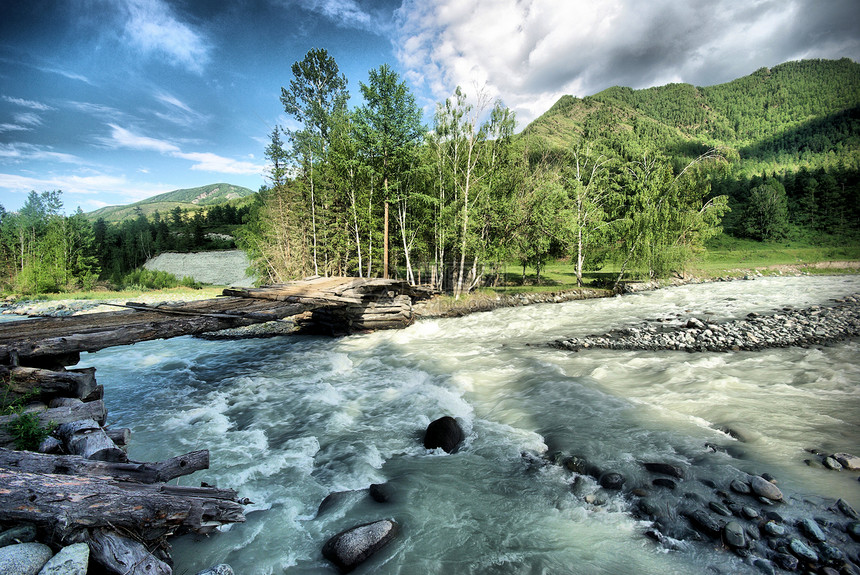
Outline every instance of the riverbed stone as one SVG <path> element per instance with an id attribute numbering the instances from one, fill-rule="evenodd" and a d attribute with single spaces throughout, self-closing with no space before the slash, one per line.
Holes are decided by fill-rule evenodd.
<path id="1" fill-rule="evenodd" d="M 813 519 L 805 518 L 798 521 L 798 527 L 803 533 L 809 537 L 809 539 L 818 542 L 822 542 L 826 540 L 826 536 L 817 523 Z"/>
<path id="2" fill-rule="evenodd" d="M 652 480 L 652 485 L 659 487 L 662 487 L 667 489 L 674 490 L 678 485 L 672 480 L 668 478 L 664 477 L 659 477 Z"/>
<path id="3" fill-rule="evenodd" d="M 86 575 L 88 569 L 89 553 L 89 546 L 85 543 L 77 543 L 63 548 L 46 563 L 40 571 L 38 575 Z"/>
<path id="4" fill-rule="evenodd" d="M 730 485 L 730 489 L 736 493 L 744 495 L 747 495 L 751 493 L 751 489 L 748 483 L 736 479 L 731 481 Z"/>
<path id="5" fill-rule="evenodd" d="M 847 524 L 846 530 L 848 533 L 855 541 L 860 542 L 860 521 L 854 521 Z"/>
<path id="6" fill-rule="evenodd" d="M 789 543 L 789 547 L 792 553 L 798 558 L 811 563 L 818 563 L 819 558 L 817 553 L 800 540 L 796 538 L 792 538 Z"/>
<path id="7" fill-rule="evenodd" d="M 650 472 L 666 475 L 680 479 L 684 479 L 685 475 L 684 471 L 680 466 L 672 464 L 656 462 L 644 463 L 644 467 Z"/>
<path id="8" fill-rule="evenodd" d="M 393 540 L 399 532 L 399 526 L 394 520 L 386 519 L 356 526 L 339 533 L 331 538 L 323 545 L 322 552 L 323 556 L 334 564 L 344 573 L 350 572 Z"/>
<path id="9" fill-rule="evenodd" d="M 736 521 L 730 521 L 723 527 L 723 533 L 726 543 L 735 548 L 746 548 L 747 543 L 744 529 L 740 523 Z"/>
<path id="10" fill-rule="evenodd" d="M 753 562 L 753 564 L 758 570 L 766 575 L 775 575 L 775 568 L 772 562 L 766 559 L 760 558 L 756 558 Z"/>
<path id="11" fill-rule="evenodd" d="M 833 457 L 829 456 L 824 458 L 823 465 L 828 469 L 835 471 L 842 471 L 843 467 L 840 462 Z"/>
<path id="12" fill-rule="evenodd" d="M 1 532 L 0 535 L 0 547 L 4 547 L 12 544 L 33 542 L 36 537 L 36 528 L 31 525 L 22 525 L 20 526 L 13 527 Z"/>
<path id="13" fill-rule="evenodd" d="M 857 520 L 860 519 L 860 517 L 850 504 L 840 498 L 836 503 L 837 507 L 846 517 Z"/>
<path id="14" fill-rule="evenodd" d="M 449 416 L 444 416 L 430 423 L 426 430 L 424 440 L 424 447 L 428 449 L 442 448 L 447 453 L 451 453 L 457 450 L 464 438 L 464 434 L 460 426 L 454 418 Z"/>
<path id="15" fill-rule="evenodd" d="M 599 483 L 604 489 L 613 490 L 621 490 L 626 479 L 620 473 L 614 472 L 606 472 L 601 475 L 599 479 Z"/>
<path id="16" fill-rule="evenodd" d="M 820 543 L 818 546 L 818 551 L 820 559 L 825 563 L 834 565 L 839 564 L 845 560 L 845 555 L 840 549 L 832 545 L 825 543 Z"/>
<path id="17" fill-rule="evenodd" d="M 757 510 L 751 507 L 747 506 L 743 506 L 741 510 L 741 514 L 747 519 L 755 519 L 759 517 L 759 514 Z"/>
<path id="18" fill-rule="evenodd" d="M 702 533 L 712 538 L 716 538 L 719 537 L 721 530 L 721 526 L 719 522 L 704 510 L 700 509 L 696 509 L 685 513 L 685 515 L 690 521 L 692 526 Z"/>
<path id="19" fill-rule="evenodd" d="M 720 515 L 728 517 L 732 515 L 731 511 L 723 503 L 712 501 L 708 504 L 710 509 Z"/>
<path id="20" fill-rule="evenodd" d="M 846 453 L 836 453 L 831 456 L 837 461 L 845 468 L 851 470 L 860 470 L 860 456 L 858 456 Z"/>
<path id="21" fill-rule="evenodd" d="M 768 521 L 764 526 L 765 533 L 771 536 L 780 537 L 785 535 L 787 531 L 785 527 L 773 521 Z"/>
<path id="22" fill-rule="evenodd" d="M 10 545 L 0 548 L 0 573 L 6 574 L 25 575 L 37 575 L 41 569 L 51 558 L 53 553 L 50 547 L 41 543 L 33 542 L 27 542 Z"/>
<path id="23" fill-rule="evenodd" d="M 751 489 L 755 494 L 768 500 L 776 501 L 780 501 L 783 499 L 783 495 L 779 488 L 762 477 L 760 476 L 752 476 L 750 483 Z"/>
<path id="24" fill-rule="evenodd" d="M 787 553 L 776 553 L 772 558 L 777 565 L 782 569 L 792 572 L 797 570 L 799 563 L 798 559 L 794 556 Z"/>

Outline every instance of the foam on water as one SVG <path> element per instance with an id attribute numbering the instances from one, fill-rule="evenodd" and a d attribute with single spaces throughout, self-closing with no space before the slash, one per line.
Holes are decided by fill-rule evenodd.
<path id="1" fill-rule="evenodd" d="M 303 337 L 218 342 L 181 338 L 106 350 L 84 357 L 84 365 L 94 365 L 105 388 L 111 424 L 132 427 L 131 457 L 154 461 L 199 448 L 211 449 L 211 468 L 181 481 L 233 487 L 252 500 L 247 522 L 205 539 L 183 538 L 174 543 L 177 572 L 194 572 L 226 560 L 239 574 L 336 573 L 319 553 L 324 540 L 342 529 L 388 516 L 404 527 L 396 543 L 373 559 L 372 572 L 390 574 L 437 573 L 692 573 L 716 564 L 725 572 L 749 573 L 752 568 L 729 555 L 691 544 L 669 554 L 642 536 L 644 525 L 630 516 L 624 495 L 603 492 L 593 478 L 575 478 L 560 467 L 536 465 L 542 454 L 558 450 L 585 456 L 605 469 L 621 470 L 632 484 L 650 481 L 638 462 L 649 460 L 672 462 L 725 482 L 739 470 L 774 473 L 786 489 L 811 496 L 842 496 L 860 508 L 855 477 L 806 468 L 804 447 L 860 453 L 860 344 L 852 342 L 819 349 L 788 349 L 728 354 L 653 353 L 594 350 L 570 353 L 545 346 L 551 340 L 632 326 L 649 319 L 695 316 L 715 321 L 787 306 L 804 307 L 860 290 L 860 278 L 816 277 L 688 286 L 617 298 L 499 310 L 460 318 L 423 321 L 407 329 L 332 339 Z M 467 438 L 456 454 L 425 450 L 421 441 L 426 424 L 443 415 L 456 416 Z M 387 480 L 395 493 L 392 502 L 381 506 L 361 491 L 346 494 L 318 515 L 318 504 L 330 493 L 359 490 Z M 729 452 L 707 452 L 705 443 L 722 444 Z M 721 425 L 746 438 L 744 443 L 720 430 Z M 600 497 L 597 505 L 584 501 L 590 493 Z"/>

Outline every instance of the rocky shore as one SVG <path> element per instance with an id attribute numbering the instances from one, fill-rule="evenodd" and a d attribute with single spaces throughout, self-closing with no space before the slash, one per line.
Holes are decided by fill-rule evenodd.
<path id="1" fill-rule="evenodd" d="M 770 315 L 751 313 L 742 319 L 719 323 L 711 323 L 698 318 L 677 316 L 672 320 L 656 320 L 604 334 L 554 341 L 550 345 L 556 348 L 577 351 L 584 349 L 641 350 L 678 350 L 690 352 L 712 352 L 753 351 L 779 347 L 824 345 L 860 336 L 860 293 L 834 301 L 833 305 L 815 306 L 804 309 L 783 308 Z"/>

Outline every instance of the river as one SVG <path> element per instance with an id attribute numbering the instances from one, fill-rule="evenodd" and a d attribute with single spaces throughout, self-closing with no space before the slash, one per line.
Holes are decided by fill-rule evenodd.
<path id="1" fill-rule="evenodd" d="M 787 306 L 804 307 L 860 291 L 859 276 L 773 278 L 684 286 L 612 298 L 504 309 L 453 319 L 423 320 L 406 329 L 333 339 L 301 336 L 239 341 L 208 341 L 187 337 L 85 353 L 80 366 L 94 366 L 105 391 L 110 424 L 132 428 L 131 459 L 158 460 L 203 447 L 211 450 L 211 469 L 180 479 L 180 484 L 208 483 L 234 488 L 254 502 L 246 508 L 247 522 L 208 537 L 185 537 L 174 540 L 175 572 L 191 574 L 222 561 L 231 564 L 238 574 L 336 573 L 319 552 L 328 537 L 356 524 L 392 517 L 403 527 L 399 537 L 359 571 L 386 574 L 568 574 L 703 574 L 712 565 L 726 572 L 757 572 L 738 557 L 699 543 L 668 552 L 643 535 L 648 524 L 630 515 L 630 492 L 605 492 L 589 477 L 572 486 L 575 476 L 556 465 L 536 466 L 524 454 L 542 455 L 559 449 L 625 475 L 628 486 L 650 482 L 640 462 L 667 460 L 692 471 L 678 489 L 707 494 L 708 488 L 693 478 L 708 478 L 724 486 L 741 471 L 772 474 L 794 501 L 841 497 L 860 509 L 858 474 L 807 467 L 805 448 L 860 454 L 860 342 L 852 341 L 827 347 L 730 353 L 643 352 L 590 350 L 574 353 L 547 347 L 554 339 L 598 333 L 676 314 L 718 321 Z M 455 416 L 467 432 L 463 447 L 452 455 L 425 450 L 420 440 L 428 422 L 444 415 Z M 331 492 L 358 490 L 387 481 L 394 495 L 390 503 L 376 503 L 363 492 L 347 494 L 318 517 L 318 504 Z M 717 429 L 728 425 L 746 438 L 743 443 Z"/>

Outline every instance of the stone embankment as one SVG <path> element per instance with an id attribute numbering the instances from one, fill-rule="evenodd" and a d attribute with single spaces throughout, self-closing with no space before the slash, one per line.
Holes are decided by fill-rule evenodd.
<path id="1" fill-rule="evenodd" d="M 575 351 L 592 348 L 620 350 L 679 350 L 691 352 L 706 352 L 753 351 L 779 347 L 825 345 L 860 335 L 860 293 L 837 300 L 829 306 L 815 306 L 805 309 L 784 308 L 771 315 L 749 314 L 743 319 L 719 323 L 710 323 L 694 317 L 679 319 L 677 323 L 650 322 L 604 334 L 554 341 L 550 346 Z"/>

